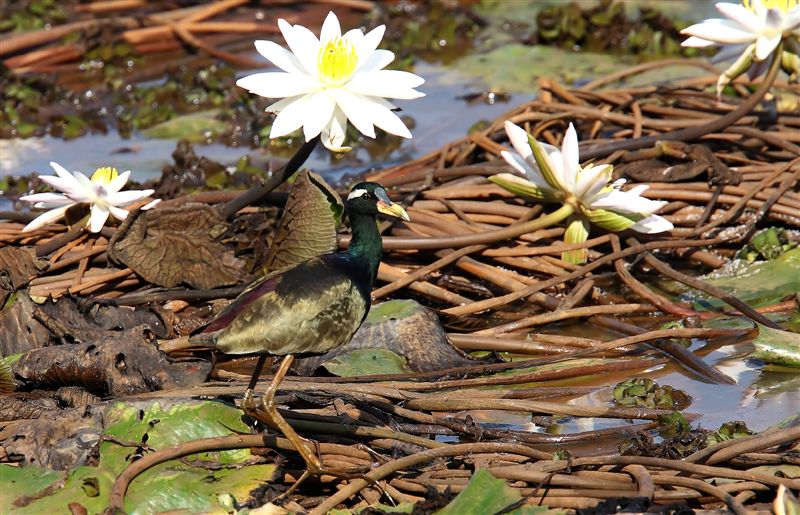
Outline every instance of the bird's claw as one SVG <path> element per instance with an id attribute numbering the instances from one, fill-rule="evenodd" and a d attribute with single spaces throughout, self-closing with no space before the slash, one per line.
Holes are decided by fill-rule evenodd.
<path id="1" fill-rule="evenodd" d="M 253 412 L 256 408 L 256 404 L 254 395 L 253 390 L 248 388 L 245 392 L 244 396 L 242 400 L 242 407 L 245 412 Z"/>

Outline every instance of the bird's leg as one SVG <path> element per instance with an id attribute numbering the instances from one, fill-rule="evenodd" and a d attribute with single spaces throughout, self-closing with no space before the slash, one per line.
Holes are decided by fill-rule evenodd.
<path id="1" fill-rule="evenodd" d="M 249 384 L 245 392 L 242 403 L 243 410 L 250 413 L 256 409 L 256 405 L 253 392 L 266 360 L 266 354 L 260 354 Z"/>
<path id="2" fill-rule="evenodd" d="M 299 436 L 296 432 L 285 420 L 279 413 L 275 407 L 274 398 L 280 383 L 292 364 L 294 357 L 293 355 L 286 355 L 282 361 L 271 382 L 262 398 L 262 405 L 268 422 L 273 428 L 278 430 L 284 435 L 300 454 L 305 462 L 309 472 L 312 474 L 318 474 L 323 471 L 322 464 L 315 452 L 312 452 L 306 444 L 306 440 Z"/>

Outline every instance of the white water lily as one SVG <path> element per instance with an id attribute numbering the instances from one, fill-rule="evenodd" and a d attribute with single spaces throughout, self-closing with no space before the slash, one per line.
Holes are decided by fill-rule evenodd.
<path id="1" fill-rule="evenodd" d="M 589 225 L 594 224 L 610 231 L 616 232 L 628 229 L 644 233 L 657 233 L 671 230 L 674 226 L 669 221 L 655 214 L 666 202 L 650 200 L 640 195 L 649 187 L 641 184 L 627 191 L 622 190 L 625 180 L 621 179 L 611 183 L 613 167 L 607 164 L 580 166 L 577 134 L 571 123 L 566 133 L 561 149 L 537 141 L 512 122 L 505 121 L 505 130 L 516 152 L 502 151 L 502 158 L 523 176 L 510 173 L 501 173 L 490 177 L 491 181 L 514 193 L 546 202 L 559 203 L 572 206 L 572 214 L 569 218 L 564 240 L 566 244 L 584 243 L 588 238 Z M 562 253 L 562 259 L 574 263 L 585 262 L 587 255 L 586 248 Z"/>
<path id="2" fill-rule="evenodd" d="M 714 5 L 726 18 L 709 19 L 684 29 L 681 34 L 692 36 L 683 42 L 681 46 L 694 47 L 723 46 L 715 60 L 725 60 L 738 56 L 737 60 L 720 77 L 717 84 L 718 96 L 726 85 L 746 71 L 753 78 L 764 72 L 768 65 L 768 59 L 783 40 L 785 47 L 780 58 L 782 67 L 792 78 L 796 78 L 800 68 L 800 2 L 796 0 L 743 0 L 743 4 L 719 3 Z"/>
<path id="3" fill-rule="evenodd" d="M 115 168 L 105 167 L 97 169 L 90 178 L 80 172 L 71 173 L 57 163 L 51 161 L 50 166 L 56 171 L 56 176 L 40 176 L 41 180 L 62 193 L 41 193 L 24 196 L 19 199 L 34 204 L 33 208 L 50 209 L 29 223 L 22 232 L 34 230 L 62 218 L 70 207 L 82 203 L 91 204 L 90 216 L 87 222 L 90 231 L 96 233 L 100 231 L 110 215 L 120 220 L 124 220 L 129 212 L 122 208 L 153 195 L 154 189 L 120 191 L 127 182 L 131 172 L 129 170 L 119 175 Z M 160 200 L 156 199 L 141 209 L 148 209 L 156 205 Z"/>
<path id="4" fill-rule="evenodd" d="M 237 85 L 265 98 L 282 98 L 268 107 L 267 111 L 278 113 L 271 130 L 270 138 L 284 136 L 302 127 L 306 142 L 321 134 L 324 146 L 335 151 L 348 151 L 343 145 L 348 120 L 364 135 L 375 139 L 375 126 L 389 133 L 407 138 L 411 137 L 409 130 L 392 110 L 396 107 L 385 99 L 412 99 L 425 96 L 414 89 L 424 83 L 423 78 L 409 72 L 383 69 L 395 58 L 389 50 L 377 49 L 385 30 L 384 24 L 365 34 L 358 28 L 342 34 L 338 18 L 331 11 L 323 22 L 319 39 L 308 29 L 300 25 L 293 25 L 282 19 L 277 22 L 291 52 L 273 42 L 260 40 L 255 42 L 257 51 L 283 71 L 258 73 L 238 79 Z"/>

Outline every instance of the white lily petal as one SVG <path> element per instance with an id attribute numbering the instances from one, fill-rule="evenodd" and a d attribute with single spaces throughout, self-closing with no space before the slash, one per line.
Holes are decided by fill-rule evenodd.
<path id="1" fill-rule="evenodd" d="M 276 98 L 297 96 L 309 93 L 321 88 L 320 82 L 306 74 L 294 74 L 282 72 L 264 72 L 242 77 L 236 81 L 236 85 L 245 89 L 252 93 L 269 98 Z"/>
<path id="2" fill-rule="evenodd" d="M 583 169 L 578 175 L 578 179 L 574 191 L 575 195 L 591 204 L 591 199 L 602 189 L 607 185 L 611 178 L 613 167 L 608 164 L 601 164 L 587 169 Z"/>
<path id="3" fill-rule="evenodd" d="M 107 195 L 106 200 L 109 205 L 118 206 L 125 206 L 151 196 L 155 191 L 151 189 L 146 190 L 133 190 L 110 193 Z"/>
<path id="4" fill-rule="evenodd" d="M 307 74 L 305 69 L 296 56 L 273 41 L 261 40 L 255 40 L 255 46 L 257 51 L 276 66 L 286 72 L 294 74 Z"/>
<path id="5" fill-rule="evenodd" d="M 120 191 L 125 184 L 127 183 L 131 173 L 130 171 L 125 171 L 108 183 L 105 188 L 107 192 L 114 193 Z"/>
<path id="6" fill-rule="evenodd" d="M 358 67 L 362 69 L 374 54 L 384 35 L 385 31 L 385 25 L 381 25 L 374 28 L 366 34 L 359 38 L 353 38 L 353 41 L 358 58 Z M 394 57 L 392 53 L 392 59 Z"/>
<path id="7" fill-rule="evenodd" d="M 338 106 L 334 109 L 334 113 L 329 125 L 321 131 L 321 141 L 325 147 L 334 152 L 340 153 L 349 151 L 352 147 L 345 147 L 343 144 L 345 138 L 347 123 L 347 118 L 342 110 Z"/>
<path id="8" fill-rule="evenodd" d="M 340 24 L 336 15 L 331 10 L 326 17 L 321 28 L 320 39 L 321 45 L 331 40 L 342 36 Z"/>
<path id="9" fill-rule="evenodd" d="M 757 34 L 744 30 L 735 24 L 726 20 L 709 20 L 705 22 L 693 25 L 681 31 L 682 34 L 693 36 L 720 44 L 733 44 L 750 42 L 756 39 Z"/>
<path id="10" fill-rule="evenodd" d="M 58 163 L 52 161 L 49 163 L 59 177 L 66 178 L 68 179 L 73 177 L 71 173 Z"/>
<path id="11" fill-rule="evenodd" d="M 394 53 L 388 50 L 378 49 L 373 52 L 370 56 L 366 58 L 362 65 L 360 63 L 356 73 L 375 71 L 381 70 L 394 60 Z"/>
<path id="12" fill-rule="evenodd" d="M 57 190 L 70 195 L 79 195 L 84 189 L 82 185 L 71 174 L 69 177 L 49 176 L 40 176 L 39 179 Z"/>
<path id="13" fill-rule="evenodd" d="M 303 126 L 304 134 L 306 141 L 308 141 L 320 134 L 324 127 L 329 126 L 333 117 L 333 113 L 336 106 L 336 102 L 327 92 L 323 91 L 312 95 L 309 101 L 308 110 L 314 114 L 306 120 Z"/>
<path id="14" fill-rule="evenodd" d="M 381 70 L 372 72 L 362 72 L 355 75 L 349 80 L 345 87 L 349 91 L 362 95 L 401 99 L 411 99 L 423 97 L 425 94 L 412 89 L 422 84 L 424 80 L 416 75 L 408 72 L 393 70 Z"/>
<path id="15" fill-rule="evenodd" d="M 572 188 L 568 186 L 565 175 L 565 167 L 564 163 L 565 161 L 561 151 L 551 146 L 552 149 L 545 149 L 550 166 L 555 176 L 554 178 L 558 184 L 559 188 L 564 191 L 572 191 Z"/>
<path id="16" fill-rule="evenodd" d="M 51 208 L 74 204 L 75 202 L 66 196 L 58 193 L 40 193 L 36 194 L 28 195 L 20 197 L 20 200 L 31 203 L 35 203 L 34 207 L 38 208 L 51 209 Z"/>
<path id="17" fill-rule="evenodd" d="M 373 103 L 372 112 L 373 121 L 374 125 L 391 134 L 409 139 L 412 138 L 411 133 L 399 117 L 395 113 L 379 104 Z"/>
<path id="18" fill-rule="evenodd" d="M 562 144 L 563 174 L 564 183 L 565 187 L 568 191 L 573 192 L 576 184 L 579 167 L 579 151 L 577 133 L 571 122 L 565 134 Z"/>
<path id="19" fill-rule="evenodd" d="M 769 57 L 775 50 L 782 38 L 782 34 L 778 33 L 770 37 L 764 36 L 759 37 L 756 42 L 755 57 L 757 61 L 763 61 Z"/>
<path id="20" fill-rule="evenodd" d="M 129 213 L 127 210 L 117 207 L 112 205 L 108 207 L 110 214 L 120 221 L 124 221 L 127 217 Z"/>
<path id="21" fill-rule="evenodd" d="M 748 50 L 749 44 L 733 44 L 731 45 L 723 45 L 718 52 L 711 58 L 710 62 L 714 64 L 738 57 Z"/>
<path id="22" fill-rule="evenodd" d="M 140 208 L 142 211 L 151 209 L 161 202 L 161 199 L 155 199 Z"/>
<path id="23" fill-rule="evenodd" d="M 659 233 L 672 230 L 674 228 L 673 224 L 661 216 L 656 215 L 652 215 L 639 221 L 632 226 L 631 227 L 632 230 L 642 233 L 651 234 Z"/>
<path id="24" fill-rule="evenodd" d="M 717 45 L 715 42 L 693 36 L 692 36 L 682 42 L 681 46 L 685 47 L 702 48 Z"/>
<path id="25" fill-rule="evenodd" d="M 304 124 L 307 117 L 315 115 L 307 110 L 310 100 L 310 95 L 305 95 L 296 98 L 293 102 L 289 103 L 281 109 L 273 123 L 270 134 L 270 138 L 275 138 L 283 136 L 293 132 L 298 129 Z"/>
<path id="26" fill-rule="evenodd" d="M 97 204 L 93 204 L 91 208 L 91 213 L 90 218 L 88 224 L 90 232 L 95 233 L 99 233 L 107 220 L 109 216 L 109 210 Z"/>
<path id="27" fill-rule="evenodd" d="M 527 132 L 523 129 L 510 121 L 506 121 L 504 127 L 508 137 L 515 151 L 526 161 L 532 162 L 533 158 L 533 154 L 529 142 Z"/>
<path id="28" fill-rule="evenodd" d="M 349 121 L 363 134 L 371 138 L 375 138 L 375 134 L 373 124 L 372 108 L 377 104 L 370 101 L 365 97 L 350 92 L 342 88 L 329 90 L 329 92 L 336 101 L 339 107 L 344 113 Z"/>
<path id="29" fill-rule="evenodd" d="M 279 20 L 279 24 L 289 47 L 308 74 L 316 78 L 317 76 L 317 60 L 320 48 L 320 42 L 314 34 L 308 29 L 300 25 L 291 26 L 286 20 Z M 280 24 L 283 21 L 284 25 Z"/>
<path id="30" fill-rule="evenodd" d="M 636 213 L 641 215 L 648 216 L 659 210 L 666 202 L 660 201 L 656 201 L 639 196 L 636 192 L 615 190 L 609 192 L 605 192 L 598 195 L 592 200 L 590 207 L 593 209 L 602 209 L 624 213 Z"/>
<path id="31" fill-rule="evenodd" d="M 740 4 L 726 3 L 718 3 L 714 5 L 724 16 L 738 23 L 743 28 L 752 33 L 758 33 L 764 28 L 764 21 L 752 11 Z"/>
<path id="32" fill-rule="evenodd" d="M 270 105 L 266 107 L 265 111 L 267 112 L 278 113 L 301 97 L 302 95 L 299 96 L 289 97 L 277 101 Z"/>
<path id="33" fill-rule="evenodd" d="M 38 216 L 23 228 L 22 232 L 29 232 L 45 226 L 52 222 L 57 220 L 63 217 L 66 211 L 71 206 L 67 205 L 68 206 L 59 207 L 48 211 Z"/>
<path id="34" fill-rule="evenodd" d="M 538 189 L 549 192 L 553 191 L 552 189 L 542 175 L 538 167 L 534 164 L 532 165 L 517 154 L 502 150 L 501 155 L 507 163 L 521 173 L 531 182 L 535 184 Z"/>

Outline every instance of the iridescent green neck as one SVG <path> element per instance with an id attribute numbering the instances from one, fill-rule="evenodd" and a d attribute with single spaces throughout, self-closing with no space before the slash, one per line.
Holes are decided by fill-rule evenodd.
<path id="1" fill-rule="evenodd" d="M 376 219 L 372 216 L 363 214 L 354 213 L 350 215 L 352 231 L 352 238 L 348 252 L 364 265 L 371 275 L 371 284 L 375 280 L 382 255 L 382 239 L 377 227 Z"/>

